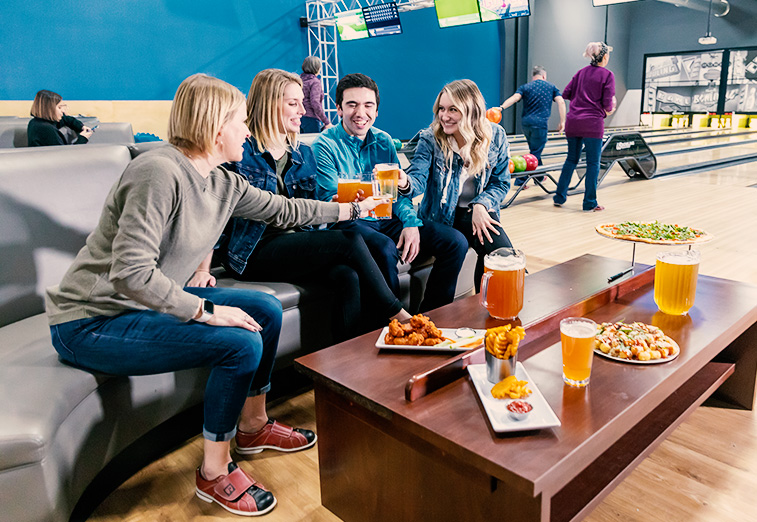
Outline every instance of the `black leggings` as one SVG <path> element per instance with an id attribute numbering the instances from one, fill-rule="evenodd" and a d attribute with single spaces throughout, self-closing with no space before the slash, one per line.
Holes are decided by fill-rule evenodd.
<path id="1" fill-rule="evenodd" d="M 500 227 L 495 227 L 499 234 L 498 236 L 489 230 L 492 242 L 487 241 L 486 236 L 482 245 L 477 236 L 473 235 L 472 222 L 472 211 L 464 208 L 458 208 L 455 214 L 453 227 L 462 233 L 468 240 L 469 246 L 475 250 L 478 256 L 474 274 L 474 282 L 476 293 L 480 291 L 481 278 L 484 272 L 484 256 L 497 249 L 503 247 L 513 247 L 504 230 Z M 494 212 L 489 212 L 489 214 L 494 220 L 501 221 Z"/>
<path id="2" fill-rule="evenodd" d="M 234 278 L 251 281 L 275 281 L 306 285 L 318 281 L 326 282 L 335 294 L 335 308 L 333 312 L 333 332 L 335 339 L 339 341 L 351 338 L 383 324 L 402 309 L 402 305 L 389 288 L 361 236 L 356 232 L 337 230 L 323 230 L 290 233 L 264 237 L 256 246 L 242 275 L 231 272 Z"/>

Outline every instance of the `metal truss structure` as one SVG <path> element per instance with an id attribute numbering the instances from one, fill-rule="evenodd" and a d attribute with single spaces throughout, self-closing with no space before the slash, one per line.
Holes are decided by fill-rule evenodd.
<path id="1" fill-rule="evenodd" d="M 384 0 L 306 0 L 308 40 L 308 47 L 309 55 L 319 57 L 322 62 L 321 78 L 325 95 L 324 102 L 324 111 L 332 123 L 337 123 L 337 116 L 335 98 L 336 85 L 339 79 L 337 45 L 339 39 L 335 21 L 335 14 L 341 12 L 389 2 Z M 400 12 L 430 7 L 434 6 L 434 0 L 394 0 Z"/>

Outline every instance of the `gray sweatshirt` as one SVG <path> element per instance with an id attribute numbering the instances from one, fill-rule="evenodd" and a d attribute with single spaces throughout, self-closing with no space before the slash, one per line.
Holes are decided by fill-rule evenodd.
<path id="1" fill-rule="evenodd" d="M 140 155 L 130 163 L 107 197 L 100 220 L 59 285 L 46 289 L 46 307 L 50 325 L 97 316 L 112 316 L 127 310 L 152 310 L 173 315 L 184 321 L 190 320 L 199 309 L 200 298 L 182 289 L 213 247 L 230 217 L 237 216 L 283 228 L 338 221 L 339 204 L 303 199 L 288 199 L 253 187 L 243 178 L 220 167 L 214 169 L 207 178 L 203 178 L 184 155 L 173 146 L 165 146 Z"/>

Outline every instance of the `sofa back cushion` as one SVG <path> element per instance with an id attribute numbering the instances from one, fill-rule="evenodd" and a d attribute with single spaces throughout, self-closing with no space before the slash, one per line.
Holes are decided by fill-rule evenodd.
<path id="1" fill-rule="evenodd" d="M 85 242 L 87 236 L 97 225 L 104 201 L 110 189 L 132 158 L 127 147 L 113 145 L 28 148 L 2 152 L 0 158 L 0 326 L 44 312 L 44 288 L 58 283 Z"/>

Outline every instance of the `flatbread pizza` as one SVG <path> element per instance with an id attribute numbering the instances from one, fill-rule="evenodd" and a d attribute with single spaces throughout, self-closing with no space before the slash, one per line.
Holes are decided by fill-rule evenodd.
<path id="1" fill-rule="evenodd" d="M 711 235 L 702 230 L 675 224 L 666 224 L 655 221 L 651 223 L 629 222 L 600 224 L 595 227 L 599 234 L 609 238 L 663 245 L 682 245 L 708 241 L 712 239 Z"/>
<path id="2" fill-rule="evenodd" d="M 628 324 L 621 322 L 614 323 L 603 323 L 598 325 L 595 340 L 595 351 L 610 358 L 643 364 L 650 364 L 666 362 L 675 358 L 680 352 L 680 348 L 676 342 L 657 327 L 643 323 L 637 322 Z"/>

